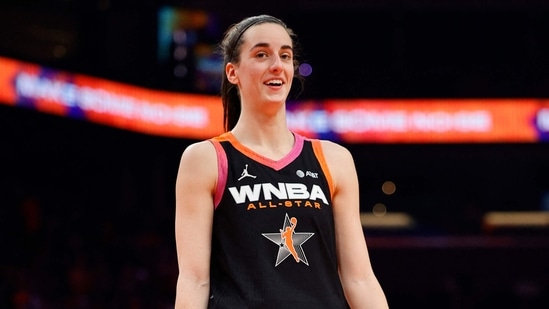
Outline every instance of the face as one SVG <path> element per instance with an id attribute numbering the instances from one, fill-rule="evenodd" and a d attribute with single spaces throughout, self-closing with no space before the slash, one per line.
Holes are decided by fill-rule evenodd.
<path id="1" fill-rule="evenodd" d="M 243 105 L 250 101 L 260 100 L 264 102 L 285 102 L 291 87 L 294 74 L 292 41 L 286 30 L 280 25 L 272 23 L 265 23 L 252 26 L 243 33 L 242 38 L 244 42 L 241 46 L 239 63 L 228 63 L 226 67 L 226 74 L 229 81 L 238 86 Z"/>

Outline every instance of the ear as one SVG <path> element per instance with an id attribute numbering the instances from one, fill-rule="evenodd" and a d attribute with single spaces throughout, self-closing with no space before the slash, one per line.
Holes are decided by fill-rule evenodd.
<path id="1" fill-rule="evenodd" d="M 225 73 L 229 82 L 233 84 L 237 84 L 238 83 L 238 79 L 236 71 L 236 68 L 234 64 L 230 62 L 228 62 L 225 68 Z"/>

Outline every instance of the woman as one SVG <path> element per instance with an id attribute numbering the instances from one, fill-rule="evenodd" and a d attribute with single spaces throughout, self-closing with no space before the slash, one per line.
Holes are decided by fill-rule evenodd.
<path id="1" fill-rule="evenodd" d="M 229 28 L 221 44 L 224 60 L 225 77 L 222 84 L 222 99 L 224 107 L 226 133 L 218 137 L 190 145 L 182 154 L 176 185 L 176 209 L 175 228 L 179 270 L 175 308 L 315 308 L 388 308 L 386 298 L 372 270 L 359 216 L 359 187 L 352 156 L 344 147 L 328 141 L 310 140 L 292 132 L 287 128 L 285 103 L 294 78 L 298 77 L 295 56 L 295 35 L 282 21 L 266 14 L 245 19 Z"/>

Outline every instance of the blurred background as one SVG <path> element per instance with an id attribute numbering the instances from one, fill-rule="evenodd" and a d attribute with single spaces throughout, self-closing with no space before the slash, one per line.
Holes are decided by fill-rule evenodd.
<path id="1" fill-rule="evenodd" d="M 0 6 L 0 56 L 151 89 L 182 93 L 217 95 L 219 59 L 211 54 L 227 26 L 246 16 L 267 13 L 282 18 L 298 35 L 303 51 L 301 58 L 313 67 L 300 98 L 306 100 L 357 98 L 373 99 L 486 98 L 549 98 L 549 2 L 529 0 L 488 1 L 372 0 L 319 0 L 263 2 L 248 1 L 88 0 L 3 0 Z M 177 266 L 173 233 L 175 177 L 181 153 L 193 139 L 163 137 L 130 131 L 0 103 L 0 308 L 173 308 Z M 361 188 L 361 208 L 372 264 L 392 308 L 549 308 L 549 144 L 545 142 L 495 142 L 483 143 L 345 143 L 355 157 Z M 181 36 L 167 25 L 175 15 L 189 22 L 184 27 L 194 30 L 184 40 L 197 48 L 180 51 Z"/>

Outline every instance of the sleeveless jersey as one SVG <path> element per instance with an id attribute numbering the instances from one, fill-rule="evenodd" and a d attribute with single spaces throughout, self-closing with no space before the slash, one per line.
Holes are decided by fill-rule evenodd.
<path id="1" fill-rule="evenodd" d="M 329 309 L 349 308 L 339 279 L 331 196 L 333 188 L 330 174 L 323 156 L 319 140 L 305 138 L 295 133 L 295 146 L 285 157 L 277 161 L 261 156 L 237 141 L 229 132 L 210 140 L 216 149 L 218 157 L 218 173 L 217 190 L 214 198 L 215 206 L 212 242 L 210 286 L 211 294 L 208 308 L 231 309 L 257 308 L 266 309 L 272 308 Z"/>

